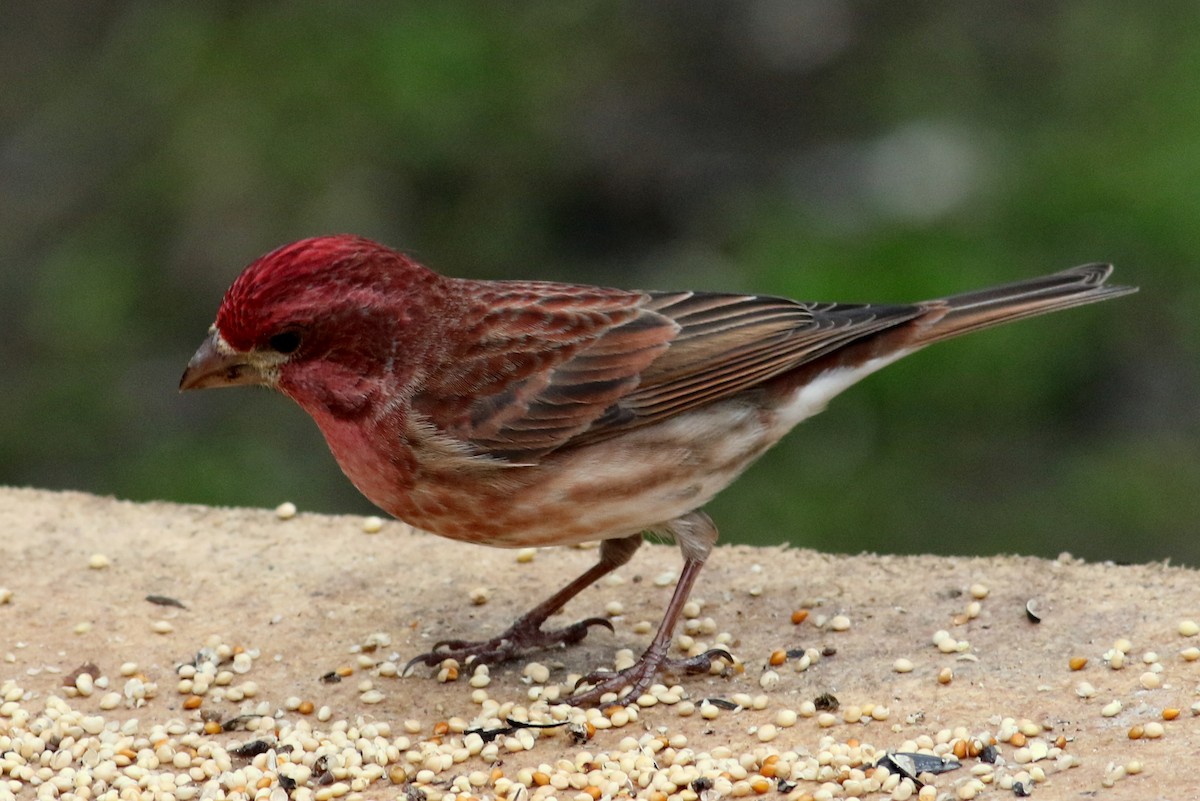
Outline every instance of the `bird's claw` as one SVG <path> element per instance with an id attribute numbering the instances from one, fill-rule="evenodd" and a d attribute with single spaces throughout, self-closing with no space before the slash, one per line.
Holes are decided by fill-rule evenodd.
<path id="1" fill-rule="evenodd" d="M 592 626 L 602 626 L 614 632 L 613 624 L 605 618 L 591 617 L 559 629 L 546 631 L 535 625 L 519 621 L 506 631 L 496 637 L 485 641 L 445 640 L 437 641 L 429 652 L 416 656 L 406 664 L 403 673 L 408 674 L 411 669 L 420 663 L 433 668 L 448 659 L 455 659 L 462 663 L 470 659 L 477 663 L 493 664 L 506 661 L 527 650 L 558 645 L 573 645 L 583 640 Z"/>
<path id="2" fill-rule="evenodd" d="M 692 674 L 709 672 L 715 660 L 720 659 L 732 665 L 735 659 L 730 652 L 722 648 L 713 648 L 698 655 L 682 659 L 671 660 L 646 654 L 634 665 L 621 671 L 594 671 L 577 680 L 572 690 L 573 694 L 567 700 L 572 704 L 578 706 L 598 703 L 606 693 L 624 694 L 624 698 L 632 699 L 642 694 L 662 673 L 681 673 Z M 574 693 L 582 685 L 592 685 L 589 689 L 581 693 Z"/>
<path id="3" fill-rule="evenodd" d="M 615 633 L 615 629 L 612 623 L 606 618 L 592 617 L 577 622 L 558 631 L 551 633 L 560 635 L 562 644 L 571 645 L 582 641 L 587 635 L 591 626 L 600 626 L 607 628 L 610 632 Z"/>

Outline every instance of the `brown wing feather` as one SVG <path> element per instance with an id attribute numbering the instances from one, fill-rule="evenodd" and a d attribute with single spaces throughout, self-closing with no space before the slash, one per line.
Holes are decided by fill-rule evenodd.
<path id="1" fill-rule="evenodd" d="M 644 293 L 529 282 L 503 282 L 474 286 L 472 306 L 464 315 L 465 335 L 454 339 L 467 344 L 455 348 L 412 400 L 413 409 L 447 433 L 491 455 L 518 460 L 555 450 L 589 428 L 606 410 L 638 385 L 640 373 L 665 351 L 679 328 L 668 318 L 643 307 L 647 297 Z"/>
<path id="2" fill-rule="evenodd" d="M 854 340 L 919 316 L 920 307 L 843 304 L 803 304 L 780 298 L 708 293 L 642 293 L 526 282 L 475 285 L 474 302 L 464 318 L 469 333 L 444 364 L 413 399 L 413 409 L 447 433 L 489 454 L 521 462 L 563 447 L 593 443 L 746 390 Z"/>
<path id="3" fill-rule="evenodd" d="M 750 389 L 844 345 L 919 316 L 923 312 L 919 306 L 864 304 L 804 303 L 781 298 L 707 293 L 652 293 L 648 307 L 671 318 L 681 327 L 669 350 L 643 373 L 639 387 L 622 398 L 600 423 L 579 437 L 581 443 L 607 438 L 628 428 L 644 425 Z"/>

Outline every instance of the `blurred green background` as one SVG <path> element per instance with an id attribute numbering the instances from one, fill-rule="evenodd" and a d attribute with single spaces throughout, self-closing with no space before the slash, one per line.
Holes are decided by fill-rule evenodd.
<path id="1" fill-rule="evenodd" d="M 941 344 L 868 379 L 790 436 L 710 508 L 727 541 L 789 542 L 837 551 L 1075 554 L 1095 559 L 1200 563 L 1200 233 L 1200 5 L 1193 2 L 667 2 L 189 3 L 9 0 L 0 36 L 0 422 L 0 483 L 82 489 L 134 498 L 261 506 L 295 499 L 304 510 L 365 513 L 371 509 L 340 474 L 313 424 L 287 400 L 258 389 L 177 395 L 178 375 L 211 322 L 223 291 L 245 264 L 280 243 L 319 233 L 356 232 L 390 243 L 449 275 L 559 279 L 644 288 L 699 288 L 780 294 L 808 300 L 914 301 L 1101 260 L 1118 263 L 1117 282 L 1141 285 L 1141 294 Z"/>

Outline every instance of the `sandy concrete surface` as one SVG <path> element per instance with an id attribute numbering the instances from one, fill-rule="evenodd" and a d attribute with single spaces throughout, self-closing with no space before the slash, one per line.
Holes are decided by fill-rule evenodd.
<path id="1" fill-rule="evenodd" d="M 1200 792 L 1195 765 L 1200 746 L 1200 665 L 1187 650 L 1200 644 L 1180 622 L 1200 618 L 1200 573 L 1171 566 L 1086 564 L 1071 559 L 833 556 L 797 548 L 718 547 L 693 594 L 703 601 L 695 638 L 711 642 L 724 631 L 744 669 L 732 676 L 681 677 L 684 702 L 637 709 L 627 725 L 587 732 L 586 718 L 579 739 L 556 729 L 499 737 L 501 747 L 441 765 L 428 754 L 464 745 L 461 729 L 481 726 L 482 697 L 534 714 L 523 661 L 493 668 L 486 688 L 469 686 L 470 670 L 446 684 L 423 666 L 406 678 L 388 674 L 441 636 L 476 637 L 498 633 L 518 613 L 590 565 L 595 550 L 548 548 L 522 564 L 513 552 L 451 543 L 388 521 L 378 533 L 365 533 L 362 518 L 300 514 L 286 521 L 268 510 L 129 503 L 82 494 L 0 489 L 0 698 L 0 797 L 325 798 L 551 797 L 618 796 L 706 799 L 749 792 L 774 798 L 903 797 L 905 789 L 885 785 L 869 764 L 887 749 L 968 750 L 995 737 L 1000 761 L 990 767 L 968 755 L 958 769 L 935 776 L 922 797 L 1013 797 L 1012 777 L 1031 777 L 1034 798 L 1195 798 Z M 657 622 L 671 590 L 657 579 L 681 566 L 675 547 L 647 544 L 614 580 L 593 586 L 567 607 L 564 623 L 621 604 L 613 633 L 597 629 L 580 645 L 529 656 L 550 667 L 552 680 L 611 664 L 616 649 L 645 647 L 638 621 Z M 324 761 L 282 783 L 277 759 L 299 764 L 301 748 L 231 759 L 230 748 L 257 739 L 339 743 L 338 728 L 399 744 L 369 757 L 382 767 L 362 777 Z M 540 784 L 568 761 L 618 761 L 633 737 L 640 744 L 620 773 L 593 768 L 588 786 Z M 224 673 L 205 694 L 180 681 L 194 673 L 199 653 Z M 763 764 L 772 753 L 797 766 L 835 760 L 820 776 L 796 767 L 783 785 Z M 766 703 L 704 717 L 700 698 L 748 699 Z M 823 720 L 805 704 L 827 693 L 840 706 Z M 670 784 L 671 762 L 680 781 L 714 768 L 724 781 Z M 63 679 L 89 662 L 94 681 L 66 688 Z M 1128 652 L 1119 671 L 1105 660 L 1120 639 Z M 782 648 L 794 655 L 764 679 L 772 653 Z M 826 653 L 803 671 L 797 648 Z M 84 721 L 66 734 L 44 732 L 63 719 Z M 100 744 L 67 753 L 94 728 Z M 177 599 L 187 609 L 150 603 L 147 595 Z M 946 654 L 932 640 L 939 629 L 952 638 Z M 349 675 L 336 684 L 321 678 L 340 667 Z M 215 731 L 239 716 L 250 727 Z M 486 589 L 487 603 L 472 603 L 472 590 Z M 834 616 L 848 618 L 848 630 L 833 631 Z M 1032 600 L 1042 622 L 1032 623 L 1025 607 Z M 912 662 L 912 672 L 896 672 L 898 658 Z M 30 729 L 43 732 L 29 749 Z"/>

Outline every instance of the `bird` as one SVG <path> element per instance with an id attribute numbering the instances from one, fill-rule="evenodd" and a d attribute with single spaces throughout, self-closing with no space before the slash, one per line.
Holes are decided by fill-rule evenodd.
<path id="1" fill-rule="evenodd" d="M 660 625 L 642 656 L 630 668 L 588 672 L 567 698 L 579 706 L 638 696 L 663 674 L 706 672 L 734 658 L 723 648 L 676 660 L 667 656 L 677 619 L 719 535 L 704 506 L 797 424 L 821 411 L 834 396 L 890 363 L 941 340 L 1032 316 L 1127 295 L 1137 288 L 1107 284 L 1112 265 L 1089 264 L 1008 284 L 916 303 L 799 302 L 776 296 L 694 291 L 644 291 L 539 281 L 488 281 L 443 276 L 396 250 L 357 235 L 312 237 L 279 247 L 249 264 L 226 291 L 206 338 L 186 365 L 179 390 L 257 384 L 280 391 L 312 416 L 344 474 L 374 504 L 413 527 L 455 540 L 513 549 L 600 541 L 598 562 L 520 617 L 505 632 L 483 641 L 443 640 L 408 664 L 438 665 L 447 658 L 497 663 L 536 649 L 579 643 L 593 626 L 613 626 L 597 616 L 554 630 L 543 625 L 584 589 L 629 561 L 647 534 L 675 540 L 684 562 Z"/>

